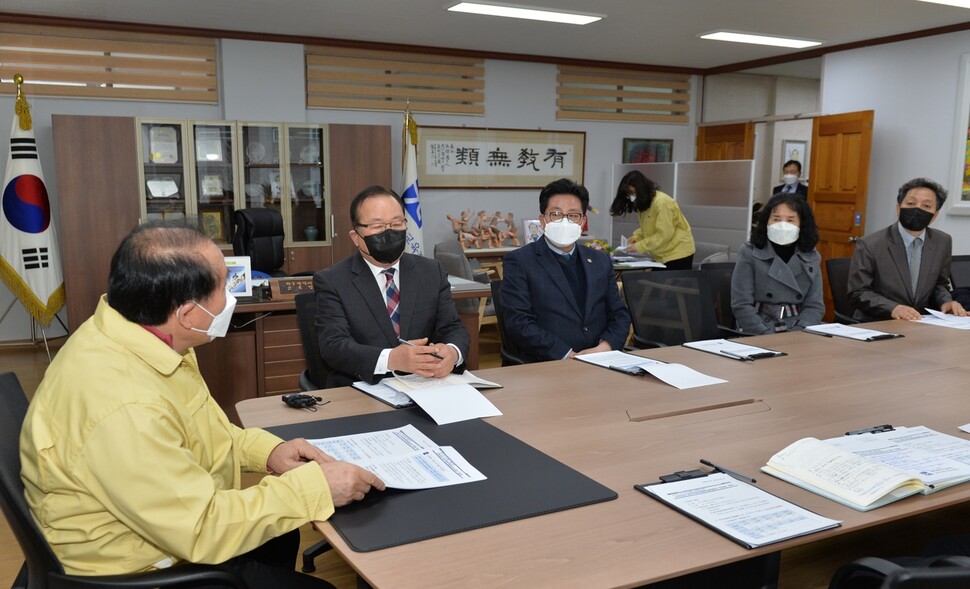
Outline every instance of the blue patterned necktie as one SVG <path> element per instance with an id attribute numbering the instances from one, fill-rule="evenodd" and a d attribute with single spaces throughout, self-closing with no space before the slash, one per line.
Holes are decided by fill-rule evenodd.
<path id="1" fill-rule="evenodd" d="M 398 289 L 394 282 L 395 268 L 389 268 L 381 272 L 386 276 L 386 281 L 385 290 L 387 302 L 387 310 L 396 335 L 400 337 L 400 314 L 398 309 L 400 294 Z"/>

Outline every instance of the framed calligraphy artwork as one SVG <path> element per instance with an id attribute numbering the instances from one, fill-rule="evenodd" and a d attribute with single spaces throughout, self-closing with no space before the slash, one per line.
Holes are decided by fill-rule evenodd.
<path id="1" fill-rule="evenodd" d="M 421 188 L 541 188 L 550 182 L 565 177 L 582 184 L 584 176 L 585 150 L 585 133 L 581 132 L 421 126 L 418 137 L 418 180 Z"/>

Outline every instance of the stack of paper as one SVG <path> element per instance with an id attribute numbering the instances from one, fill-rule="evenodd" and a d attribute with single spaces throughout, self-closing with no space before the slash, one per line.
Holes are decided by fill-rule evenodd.
<path id="1" fill-rule="evenodd" d="M 440 447 L 411 424 L 394 429 L 308 441 L 335 459 L 351 463 L 372 472 L 382 479 L 387 487 L 403 489 L 419 489 L 439 487 L 484 480 L 485 476 L 471 465 L 451 446 Z"/>
<path id="2" fill-rule="evenodd" d="M 728 381 L 707 375 L 680 364 L 669 364 L 648 358 L 638 356 L 620 351 L 610 351 L 597 353 L 581 355 L 574 357 L 578 360 L 613 370 L 634 375 L 640 375 L 649 374 L 670 385 L 680 389 L 685 389 L 727 382 Z"/>

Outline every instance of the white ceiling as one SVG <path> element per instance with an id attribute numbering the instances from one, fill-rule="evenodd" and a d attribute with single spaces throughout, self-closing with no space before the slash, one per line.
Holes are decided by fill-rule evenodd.
<path id="1" fill-rule="evenodd" d="M 821 40 L 827 47 L 970 21 L 970 10 L 910 0 L 598 0 L 524 0 L 521 5 L 563 9 L 607 15 L 603 20 L 586 26 L 555 24 L 453 13 L 443 10 L 457 0 L 2 0 L 0 11 L 13 13 L 355 40 L 474 50 L 519 55 L 526 61 L 534 56 L 559 57 L 703 69 L 792 54 L 793 50 L 702 40 L 697 35 L 720 29 Z"/>

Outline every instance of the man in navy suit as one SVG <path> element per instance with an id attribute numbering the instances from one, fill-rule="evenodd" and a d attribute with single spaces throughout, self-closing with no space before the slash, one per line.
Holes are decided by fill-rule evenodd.
<path id="1" fill-rule="evenodd" d="M 317 302 L 316 322 L 323 361 L 329 371 L 324 387 L 346 386 L 359 379 L 374 384 L 392 370 L 439 378 L 444 377 L 462 365 L 468 352 L 470 338 L 460 319 L 452 299 L 446 272 L 438 261 L 405 253 L 406 225 L 403 200 L 391 190 L 373 185 L 359 193 L 350 204 L 351 227 L 350 236 L 358 251 L 329 268 L 317 272 L 313 279 Z"/>
<path id="2" fill-rule="evenodd" d="M 783 184 L 777 186 L 773 188 L 772 195 L 779 193 L 794 193 L 807 200 L 808 194 L 807 186 L 800 182 L 800 178 L 802 170 L 801 163 L 796 160 L 788 160 L 783 166 Z"/>
<path id="3" fill-rule="evenodd" d="M 548 184 L 539 194 L 539 207 L 544 237 L 507 254 L 504 259 L 501 298 L 504 309 L 503 325 L 510 345 L 525 362 L 565 359 L 581 354 L 621 349 L 627 339 L 631 322 L 630 315 L 619 295 L 611 261 L 606 253 L 577 244 L 589 203 L 588 190 L 570 180 L 561 179 Z"/>

